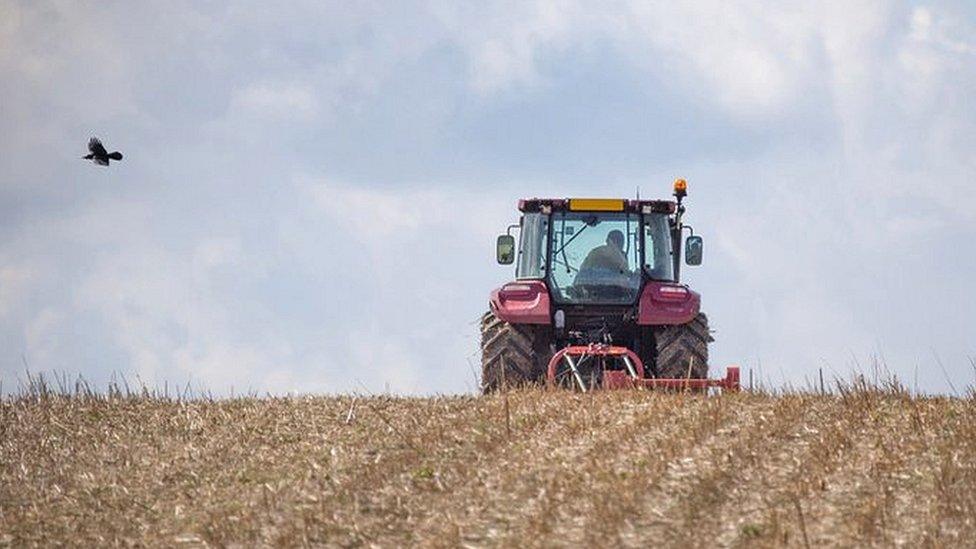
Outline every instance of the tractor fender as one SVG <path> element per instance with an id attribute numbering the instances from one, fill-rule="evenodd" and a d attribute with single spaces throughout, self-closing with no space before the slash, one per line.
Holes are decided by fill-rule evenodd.
<path id="1" fill-rule="evenodd" d="M 686 286 L 678 283 L 652 281 L 647 283 L 639 298 L 638 309 L 638 325 L 671 325 L 684 324 L 692 321 L 699 312 L 701 299 L 699 294 L 691 290 Z"/>
<path id="2" fill-rule="evenodd" d="M 550 299 L 547 286 L 542 280 L 523 280 L 508 283 L 501 287 L 492 291 L 489 304 L 492 312 L 501 320 L 514 324 L 533 324 L 546 325 L 551 324 L 550 305 Z"/>

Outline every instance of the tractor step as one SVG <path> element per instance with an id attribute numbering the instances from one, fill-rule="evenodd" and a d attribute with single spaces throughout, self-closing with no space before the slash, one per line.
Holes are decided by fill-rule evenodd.
<path id="1" fill-rule="evenodd" d="M 653 378 L 645 377 L 645 370 L 642 362 L 636 354 L 628 348 L 603 344 L 591 344 L 584 346 L 569 346 L 555 353 L 548 365 L 547 379 L 550 384 L 558 384 L 562 381 L 567 382 L 584 392 L 593 389 L 615 389 L 650 388 L 676 390 L 706 390 L 713 387 L 719 388 L 723 391 L 736 392 L 740 390 L 740 371 L 738 366 L 729 366 L 723 379 L 672 378 Z M 611 369 L 606 368 L 612 362 L 623 368 Z"/>

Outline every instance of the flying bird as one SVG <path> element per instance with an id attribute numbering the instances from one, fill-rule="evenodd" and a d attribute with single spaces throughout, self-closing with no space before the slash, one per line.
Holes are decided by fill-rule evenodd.
<path id="1" fill-rule="evenodd" d="M 108 153 L 105 148 L 97 137 L 92 137 L 89 142 L 88 147 L 90 153 L 82 158 L 91 160 L 96 164 L 104 166 L 108 166 L 111 160 L 122 161 L 123 155 L 117 151 L 110 153 Z"/>

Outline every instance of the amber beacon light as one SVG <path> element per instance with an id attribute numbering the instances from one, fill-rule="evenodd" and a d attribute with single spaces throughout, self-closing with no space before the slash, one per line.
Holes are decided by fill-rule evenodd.
<path id="1" fill-rule="evenodd" d="M 673 187 L 675 196 L 684 197 L 687 193 L 687 183 L 685 179 L 679 178 L 674 181 Z"/>

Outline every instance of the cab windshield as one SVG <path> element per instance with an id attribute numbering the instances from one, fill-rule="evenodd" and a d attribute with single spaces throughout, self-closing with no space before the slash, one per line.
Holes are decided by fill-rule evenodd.
<path id="1" fill-rule="evenodd" d="M 549 248 L 550 284 L 553 298 L 560 303 L 630 304 L 636 300 L 641 287 L 642 269 L 653 279 L 672 280 L 670 241 L 666 215 L 641 215 L 632 213 L 559 212 L 552 214 L 552 240 Z M 641 248 L 643 231 L 648 249 L 646 257 Z"/>

